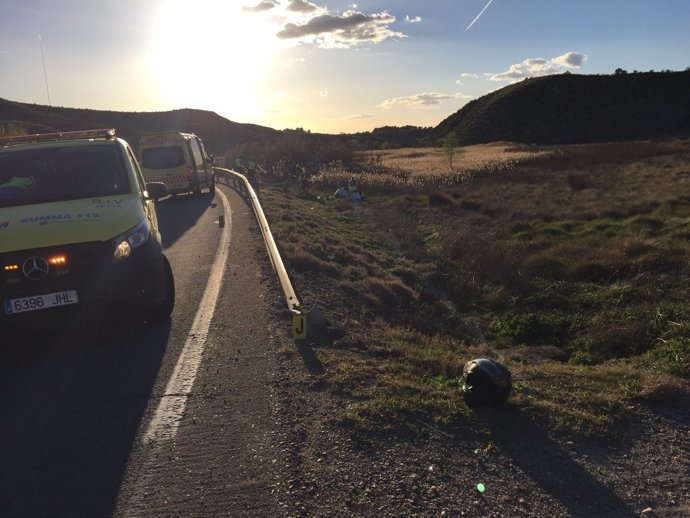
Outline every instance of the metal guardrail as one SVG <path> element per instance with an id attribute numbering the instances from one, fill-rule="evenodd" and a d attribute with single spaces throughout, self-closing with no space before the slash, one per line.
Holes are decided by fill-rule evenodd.
<path id="1" fill-rule="evenodd" d="M 248 195 L 263 236 L 266 247 L 274 270 L 278 277 L 283 290 L 289 311 L 295 315 L 301 315 L 300 303 L 295 293 L 277 248 L 262 208 L 254 190 L 247 178 L 243 175 L 233 170 L 217 167 L 213 167 L 216 178 L 221 178 L 225 180 L 226 185 L 230 185 L 228 180 L 232 178 L 242 183 L 244 190 Z"/>

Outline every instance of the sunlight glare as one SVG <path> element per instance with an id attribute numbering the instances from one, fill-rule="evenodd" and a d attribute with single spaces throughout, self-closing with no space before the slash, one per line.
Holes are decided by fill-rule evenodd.
<path id="1" fill-rule="evenodd" d="M 175 0 L 161 2 L 154 25 L 151 69 L 158 88 L 167 103 L 176 108 L 197 108 L 211 110 L 236 121 L 244 121 L 256 117 L 263 109 L 260 93 L 261 83 L 270 73 L 271 61 L 279 49 L 275 28 L 257 13 L 244 13 L 238 3 L 219 0 L 198 0 L 192 3 Z"/>

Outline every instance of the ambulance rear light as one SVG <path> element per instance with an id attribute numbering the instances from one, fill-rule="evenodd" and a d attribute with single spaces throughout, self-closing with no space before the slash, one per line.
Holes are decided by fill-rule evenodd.
<path id="1" fill-rule="evenodd" d="M 5 137 L 0 137 L 0 146 L 5 146 L 13 144 L 56 141 L 74 139 L 110 139 L 115 138 L 116 134 L 115 129 L 102 129 L 75 131 L 70 131 L 50 133 L 26 135 L 20 135 Z"/>

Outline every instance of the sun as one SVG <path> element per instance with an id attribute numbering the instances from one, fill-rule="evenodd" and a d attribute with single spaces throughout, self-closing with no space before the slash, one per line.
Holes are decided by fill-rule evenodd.
<path id="1" fill-rule="evenodd" d="M 170 0 L 161 3 L 156 14 L 152 39 L 150 70 L 157 88 L 169 105 L 212 110 L 236 121 L 252 120 L 263 111 L 262 85 L 275 68 L 272 64 L 280 51 L 280 43 L 275 35 L 277 31 L 273 25 L 257 13 L 244 12 L 238 2 L 218 0 L 197 0 L 193 2 Z"/>

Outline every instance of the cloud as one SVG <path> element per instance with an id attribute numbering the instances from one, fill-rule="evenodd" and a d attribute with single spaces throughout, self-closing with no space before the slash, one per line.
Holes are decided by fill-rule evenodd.
<path id="1" fill-rule="evenodd" d="M 320 90 L 319 93 L 320 97 L 328 97 L 329 94 L 328 89 L 323 89 L 325 90 Z"/>
<path id="2" fill-rule="evenodd" d="M 305 0 L 290 0 L 288 3 L 287 10 L 293 12 L 308 13 L 321 10 L 323 9 L 316 5 Z"/>
<path id="3" fill-rule="evenodd" d="M 417 23 L 422 21 L 422 18 L 419 16 L 411 17 L 408 15 L 406 15 L 405 20 L 409 23 Z"/>
<path id="4" fill-rule="evenodd" d="M 349 116 L 344 118 L 344 120 L 358 120 L 371 119 L 375 117 L 375 116 L 371 114 L 361 113 L 363 114 L 358 114 Z"/>
<path id="5" fill-rule="evenodd" d="M 263 0 L 258 4 L 254 6 L 245 6 L 241 9 L 246 12 L 261 12 L 270 10 L 278 6 L 278 2 L 271 0 Z"/>
<path id="6" fill-rule="evenodd" d="M 390 38 L 402 38 L 406 36 L 402 33 L 391 30 L 389 26 L 396 21 L 395 17 L 385 12 L 367 15 L 357 11 L 349 10 L 342 15 L 322 14 L 313 17 L 304 23 L 287 23 L 277 35 L 280 39 L 294 39 L 302 42 L 313 43 L 322 48 L 347 48 L 366 43 L 379 43 Z"/>
<path id="7" fill-rule="evenodd" d="M 534 77 L 551 75 L 561 73 L 568 69 L 579 68 L 588 57 L 584 54 L 573 52 L 569 52 L 565 54 L 548 60 L 541 58 L 529 58 L 520 63 L 511 65 L 508 70 L 500 73 L 491 75 L 490 78 L 493 81 L 517 81 L 529 77 Z"/>
<path id="8" fill-rule="evenodd" d="M 387 99 L 380 104 L 380 107 L 387 109 L 397 106 L 427 107 L 439 105 L 444 101 L 454 99 L 471 99 L 471 97 L 461 93 L 450 94 L 436 93 L 423 93 L 414 95 Z"/>
<path id="9" fill-rule="evenodd" d="M 460 78 L 456 80 L 456 84 L 460 85 L 464 84 L 462 82 L 463 79 L 478 79 L 480 76 L 478 74 L 466 73 L 461 73 Z"/>
<path id="10" fill-rule="evenodd" d="M 561 56 L 556 57 L 552 61 L 562 66 L 569 68 L 577 68 L 581 66 L 583 62 L 587 59 L 586 55 L 574 52 L 569 52 Z"/>

